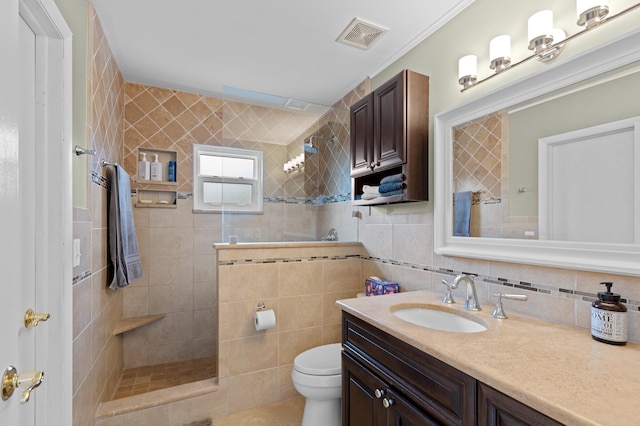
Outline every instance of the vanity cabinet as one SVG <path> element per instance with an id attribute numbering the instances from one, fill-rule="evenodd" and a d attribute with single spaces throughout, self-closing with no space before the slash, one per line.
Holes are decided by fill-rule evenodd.
<path id="1" fill-rule="evenodd" d="M 358 319 L 344 312 L 343 323 L 343 426 L 414 425 L 475 425 L 476 407 L 476 381 L 471 377 Z"/>
<path id="2" fill-rule="evenodd" d="M 560 426 L 562 424 L 527 406 L 482 383 L 478 383 L 478 425 L 497 426 L 524 426 L 531 425 Z"/>
<path id="3" fill-rule="evenodd" d="M 428 131 L 429 77 L 409 70 L 405 70 L 350 107 L 351 162 L 352 191 L 355 204 L 379 204 L 389 202 L 427 200 L 427 153 Z M 401 196 L 383 197 L 379 200 L 357 200 L 355 195 L 362 194 L 362 185 L 378 185 L 383 177 L 403 172 L 406 177 L 407 188 Z"/>
<path id="4" fill-rule="evenodd" d="M 429 425 L 516 426 L 535 425 L 554 426 L 560 423 L 492 388 L 470 376 L 359 319 L 349 313 L 343 312 L 342 336 L 343 340 L 342 369 L 342 426 Z"/>

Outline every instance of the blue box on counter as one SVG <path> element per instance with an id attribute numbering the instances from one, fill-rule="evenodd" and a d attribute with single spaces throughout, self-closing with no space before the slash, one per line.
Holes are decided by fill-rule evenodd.
<path id="1" fill-rule="evenodd" d="M 386 294 L 399 293 L 399 287 L 398 283 L 381 279 L 377 277 L 373 276 L 366 279 L 365 284 L 366 296 L 382 295 Z"/>

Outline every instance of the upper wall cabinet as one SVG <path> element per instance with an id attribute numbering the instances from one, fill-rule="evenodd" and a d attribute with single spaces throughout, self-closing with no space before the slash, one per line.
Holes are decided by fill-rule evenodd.
<path id="1" fill-rule="evenodd" d="M 352 196 L 353 204 L 368 205 L 427 200 L 427 164 L 429 77 L 405 69 L 400 73 L 351 107 L 350 112 Z M 383 178 L 404 174 L 404 180 L 380 187 Z M 375 193 L 375 187 L 381 188 L 379 195 Z"/>

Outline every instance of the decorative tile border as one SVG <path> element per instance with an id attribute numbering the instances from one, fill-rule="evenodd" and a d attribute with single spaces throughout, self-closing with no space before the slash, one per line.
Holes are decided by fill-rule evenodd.
<path id="1" fill-rule="evenodd" d="M 111 179 L 101 175 L 94 171 L 92 172 L 91 173 L 91 182 L 105 189 L 110 190 L 111 186 Z"/>
<path id="2" fill-rule="evenodd" d="M 331 195 L 327 196 L 323 195 L 316 197 L 291 197 L 269 196 L 264 197 L 263 200 L 266 203 L 270 203 L 277 204 L 281 203 L 286 204 L 293 204 L 316 205 L 323 205 L 342 202 L 351 200 L 351 196 L 350 192 L 345 194 Z"/>
<path id="3" fill-rule="evenodd" d="M 268 264 L 283 263 L 306 262 L 324 261 L 326 260 L 331 261 L 355 259 L 360 259 L 362 255 L 356 254 L 351 255 L 318 256 L 316 256 L 289 258 L 276 258 L 254 259 L 241 259 L 226 261 L 219 261 L 218 266 L 229 266 L 251 264 Z"/>
<path id="4" fill-rule="evenodd" d="M 73 277 L 72 284 L 73 285 L 75 285 L 88 278 L 92 275 L 92 271 L 90 270 L 89 270 L 82 272 L 82 273 L 75 277 Z"/>
<path id="5" fill-rule="evenodd" d="M 446 275 L 454 277 L 460 274 L 465 274 L 470 275 L 484 282 L 520 290 L 530 291 L 557 297 L 564 297 L 576 300 L 590 302 L 597 300 L 597 295 L 590 293 L 546 285 L 516 280 L 512 280 L 507 278 L 487 276 L 466 271 L 455 271 L 455 270 L 398 261 L 394 260 L 368 256 L 360 256 L 364 260 L 369 260 L 379 263 L 421 270 Z M 635 310 L 640 311 L 640 301 L 629 299 L 621 299 L 621 302 L 625 303 L 630 310 Z"/>

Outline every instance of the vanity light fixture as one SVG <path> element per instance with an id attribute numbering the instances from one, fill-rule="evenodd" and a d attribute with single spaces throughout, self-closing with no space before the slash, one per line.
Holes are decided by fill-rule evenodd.
<path id="1" fill-rule="evenodd" d="M 477 57 L 473 55 L 466 55 L 459 59 L 458 82 L 462 87 L 461 92 L 488 80 L 509 69 L 535 58 L 540 61 L 545 62 L 557 57 L 562 51 L 565 45 L 571 40 L 630 12 L 640 7 L 640 3 L 633 5 L 614 15 L 608 16 L 609 10 L 606 0 L 577 0 L 577 24 L 585 27 L 580 31 L 568 37 L 563 29 L 553 27 L 553 10 L 542 10 L 531 16 L 528 21 L 528 49 L 534 53 L 515 63 L 511 63 L 511 48 L 509 35 L 503 35 L 493 38 L 490 43 L 490 68 L 496 72 L 480 80 L 477 76 Z"/>
<path id="2" fill-rule="evenodd" d="M 501 35 L 494 38 L 490 41 L 490 68 L 494 70 L 497 73 L 504 71 L 511 65 L 511 39 L 509 35 Z"/>
<path id="3" fill-rule="evenodd" d="M 587 28 L 591 28 L 596 26 L 603 22 L 609 12 L 609 9 L 607 0 L 577 0 L 577 25 L 584 26 Z"/>
<path id="4" fill-rule="evenodd" d="M 528 40 L 529 42 L 528 49 L 534 51 L 537 55 L 548 49 L 552 45 L 554 40 L 553 35 L 553 10 L 542 10 L 531 16 L 528 20 Z"/>
<path id="5" fill-rule="evenodd" d="M 288 174 L 294 171 L 299 170 L 304 166 L 305 158 L 305 157 L 304 153 L 302 153 L 295 157 L 296 158 L 291 159 L 284 163 L 283 167 L 283 171 Z"/>
<path id="6" fill-rule="evenodd" d="M 476 83 L 477 79 L 477 55 L 467 55 L 459 59 L 459 84 L 463 85 L 464 89 L 468 88 L 472 86 Z"/>

